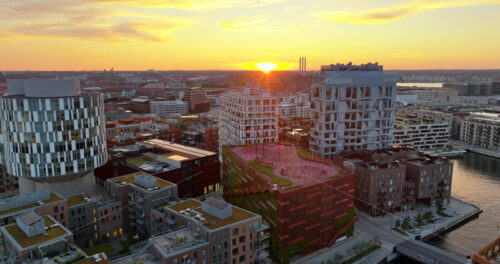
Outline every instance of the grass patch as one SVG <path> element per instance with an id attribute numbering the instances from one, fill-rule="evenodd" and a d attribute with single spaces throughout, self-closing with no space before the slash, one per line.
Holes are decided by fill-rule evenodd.
<path id="1" fill-rule="evenodd" d="M 148 156 L 139 156 L 141 157 L 132 158 L 127 160 L 127 163 L 129 163 L 133 165 L 137 165 L 142 163 L 151 161 L 154 159 Z"/>
<path id="2" fill-rule="evenodd" d="M 346 264 L 351 264 L 370 254 L 380 248 L 380 246 L 379 245 L 375 245 L 365 250 L 359 254 L 341 263 Z"/>
<path id="3" fill-rule="evenodd" d="M 292 181 L 288 179 L 284 178 L 278 176 L 273 173 L 273 168 L 271 167 L 266 167 L 258 165 L 258 159 L 255 159 L 248 161 L 249 166 L 250 165 L 260 172 L 261 172 L 271 177 L 272 181 L 276 184 L 280 186 L 288 186 L 292 185 Z"/>
<path id="4" fill-rule="evenodd" d="M 113 253 L 115 251 L 109 242 L 106 242 L 99 245 L 85 249 L 84 250 L 85 253 L 90 256 L 96 254 L 103 252 L 107 254 Z"/>

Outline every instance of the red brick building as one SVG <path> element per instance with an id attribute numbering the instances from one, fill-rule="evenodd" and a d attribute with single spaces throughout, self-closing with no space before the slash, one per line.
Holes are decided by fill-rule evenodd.
<path id="1" fill-rule="evenodd" d="M 291 254 L 297 253 L 308 254 L 321 248 L 333 245 L 339 237 L 352 235 L 354 224 L 357 218 L 354 213 L 354 174 L 339 166 L 333 166 L 328 160 L 312 154 L 305 150 L 289 146 L 273 144 L 255 146 L 223 147 L 223 172 L 222 183 L 224 187 L 224 195 L 228 201 L 236 205 L 261 215 L 270 224 L 271 246 L 271 256 L 275 261 L 287 263 Z"/>

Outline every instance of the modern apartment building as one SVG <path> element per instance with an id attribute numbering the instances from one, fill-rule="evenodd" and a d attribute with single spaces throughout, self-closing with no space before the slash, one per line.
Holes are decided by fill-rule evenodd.
<path id="1" fill-rule="evenodd" d="M 152 139 L 131 145 L 116 147 L 110 150 L 110 161 L 102 167 L 96 170 L 95 173 L 98 183 L 104 185 L 107 179 L 125 175 L 136 172 L 143 172 L 178 185 L 178 193 L 181 198 L 195 197 L 219 190 L 220 174 L 220 164 L 217 153 L 157 139 Z"/>
<path id="2" fill-rule="evenodd" d="M 19 178 L 20 193 L 22 194 L 44 189 L 55 191 L 64 196 L 79 190 L 83 192 L 93 180 L 92 171 L 106 162 L 107 156 L 105 134 L 104 99 L 102 94 L 96 93 L 81 93 L 78 80 L 68 80 L 31 79 L 29 80 L 8 80 L 7 94 L 0 98 L 0 121 L 3 152 L 0 157 L 0 162 L 6 165 L 8 173 Z"/>
<path id="3" fill-rule="evenodd" d="M 177 186 L 172 183 L 142 172 L 135 173 L 108 179 L 107 184 L 108 196 L 112 197 L 120 201 L 120 207 L 128 209 L 122 211 L 122 219 L 124 231 L 127 233 L 135 231 L 147 237 L 151 234 L 149 213 L 153 207 L 153 202 L 158 200 L 167 201 L 174 201 L 178 198 L 177 191 Z"/>
<path id="4" fill-rule="evenodd" d="M 450 136 L 450 132 L 451 124 L 446 121 L 442 121 L 432 118 L 428 118 L 418 114 L 402 113 L 396 113 L 396 120 L 394 130 L 394 145 L 397 145 L 415 148 L 419 150 L 441 150 L 447 147 Z"/>
<path id="5" fill-rule="evenodd" d="M 277 96 L 278 102 L 278 114 L 279 118 L 310 118 L 311 112 L 310 95 L 305 93 L 297 93 L 295 94 L 289 94 L 281 96 Z"/>
<path id="6" fill-rule="evenodd" d="M 342 64 L 322 66 L 320 74 L 316 76 L 311 91 L 311 119 L 313 124 L 311 128 L 310 139 L 310 150 L 323 156 L 330 157 L 339 152 L 365 149 L 370 150 L 385 148 L 391 145 L 393 140 L 394 112 L 396 94 L 395 75 L 383 71 L 383 66 L 376 64 L 351 65 L 350 63 L 346 65 Z"/>
<path id="7" fill-rule="evenodd" d="M 496 113 L 476 112 L 477 113 L 472 113 L 462 121 L 460 133 L 460 139 L 468 144 L 488 149 L 495 151 L 500 151 L 500 114 Z"/>
<path id="8" fill-rule="evenodd" d="M 270 226 L 271 256 L 275 261 L 287 263 L 291 255 L 300 252 L 305 255 L 324 247 L 333 245 L 340 237 L 352 235 L 356 218 L 354 211 L 354 173 L 349 172 L 341 166 L 333 166 L 329 160 L 300 148 L 276 144 L 264 144 L 253 146 L 227 146 L 222 149 L 223 165 L 222 183 L 224 187 L 224 196 L 230 203 L 261 215 Z"/>
<path id="9" fill-rule="evenodd" d="M 171 114 L 187 114 L 188 112 L 188 103 L 183 101 L 153 101 L 150 103 L 151 109 L 150 113 L 160 116 L 167 116 Z"/>
<path id="10" fill-rule="evenodd" d="M 265 90 L 249 88 L 245 88 L 242 90 L 230 92 L 222 95 L 219 116 L 219 146 L 256 144 L 263 143 L 276 142 L 278 138 L 278 118 L 277 99 L 270 95 L 269 91 Z"/>
<path id="11" fill-rule="evenodd" d="M 267 226 L 263 224 L 260 216 L 221 200 L 209 198 L 203 202 L 191 199 L 153 209 L 151 213 L 154 226 L 161 230 L 160 235 L 150 239 L 147 244 L 134 255 L 116 260 L 114 263 L 134 263 L 139 259 L 147 259 L 161 264 L 180 263 L 203 263 L 207 264 L 224 263 L 261 263 L 267 256 L 266 248 L 270 245 L 266 240 L 269 236 L 266 232 Z"/>

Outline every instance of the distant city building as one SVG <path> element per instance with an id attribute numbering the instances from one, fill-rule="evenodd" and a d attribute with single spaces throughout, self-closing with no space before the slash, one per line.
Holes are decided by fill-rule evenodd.
<path id="1" fill-rule="evenodd" d="M 244 90 L 230 92 L 222 95 L 219 118 L 219 143 L 221 146 L 230 145 L 241 145 L 276 142 L 278 138 L 278 124 L 277 99 L 266 90 L 247 88 L 242 89 Z"/>
<path id="2" fill-rule="evenodd" d="M 153 101 L 149 104 L 151 104 L 151 110 L 150 112 L 159 116 L 167 116 L 171 114 L 177 114 L 175 113 L 183 114 L 187 114 L 188 112 L 188 105 L 186 102 L 180 101 Z"/>
<path id="3" fill-rule="evenodd" d="M 266 263 L 268 254 L 266 248 L 270 246 L 267 240 L 269 236 L 265 231 L 269 227 L 262 223 L 262 218 L 258 215 L 232 205 L 224 201 L 210 197 L 202 202 L 192 199 L 160 206 L 151 210 L 152 225 L 159 235 L 149 239 L 145 246 L 130 256 L 117 259 L 113 263 L 135 264 L 137 259 L 142 259 L 161 264 L 179 263 L 203 263 L 207 264 L 226 263 Z"/>
<path id="4" fill-rule="evenodd" d="M 500 82 L 469 82 L 467 83 L 443 83 L 443 87 L 452 89 L 456 90 L 459 96 L 481 96 L 500 95 Z"/>
<path id="5" fill-rule="evenodd" d="M 353 205 L 354 187 L 354 174 L 348 171 L 341 166 L 332 166 L 330 161 L 301 148 L 276 144 L 263 144 L 252 146 L 223 147 L 222 153 L 223 161 L 222 183 L 224 187 L 224 197 L 233 204 L 259 214 L 270 224 L 271 258 L 283 263 L 288 263 L 292 251 L 298 251 L 305 255 L 321 248 L 333 245 L 340 237 L 352 235 L 356 218 Z"/>
<path id="6" fill-rule="evenodd" d="M 396 113 L 396 121 L 394 129 L 394 145 L 397 145 L 415 148 L 419 150 L 441 150 L 447 147 L 450 136 L 450 123 L 444 121 L 440 121 L 435 119 L 408 113 Z"/>
<path id="7" fill-rule="evenodd" d="M 150 102 L 150 98 L 149 100 L 148 96 L 139 96 L 137 97 L 136 97 L 131 100 L 130 101 L 128 105 L 130 110 L 134 113 L 144 114 L 149 113 L 150 113 L 151 109 Z"/>
<path id="8" fill-rule="evenodd" d="M 369 63 L 361 65 L 343 64 L 321 66 L 321 73 L 317 76 L 311 89 L 312 126 L 310 136 L 310 151 L 329 157 L 342 151 L 359 150 L 365 149 L 370 150 L 385 148 L 391 145 L 393 140 L 394 113 L 396 94 L 395 81 L 397 77 L 393 74 L 384 72 L 381 65 Z"/>
<path id="9" fill-rule="evenodd" d="M 477 146 L 495 151 L 500 151 L 500 114 L 496 113 L 476 112 L 471 114 L 462 121 L 462 125 L 460 133 L 460 139 L 470 145 Z"/>
<path id="10" fill-rule="evenodd" d="M 210 109 L 210 103 L 207 99 L 206 96 L 205 91 L 199 88 L 189 88 L 185 91 L 183 100 L 187 102 L 188 106 L 189 113 L 193 114 L 200 113 L 208 112 Z"/>
<path id="11" fill-rule="evenodd" d="M 410 96 L 417 96 L 417 103 L 428 104 L 451 103 L 455 103 L 460 102 L 460 98 L 458 97 L 458 93 L 456 90 L 449 88 L 425 87 L 398 87 L 398 97 L 400 100 L 402 95 L 406 99 L 410 99 L 409 95 Z"/>
<path id="12" fill-rule="evenodd" d="M 93 180 L 92 171 L 106 162 L 107 158 L 105 135 L 104 99 L 102 94 L 94 93 L 82 94 L 77 80 L 69 80 L 31 79 L 29 80 L 8 80 L 7 94 L 0 98 L 0 117 L 2 145 L 3 149 L 0 158 L 0 162 L 6 165 L 8 174 L 19 177 L 20 194 L 27 193 L 44 189 L 54 190 L 65 196 L 79 190 L 84 191 Z"/>
<path id="13" fill-rule="evenodd" d="M 453 164 L 444 158 L 422 154 L 413 149 L 398 147 L 388 148 L 388 149 L 373 151 L 348 152 L 334 158 L 335 163 L 350 168 L 356 175 L 355 193 L 356 197 L 355 202 L 357 208 L 368 213 L 373 216 L 383 215 L 403 211 L 413 210 L 417 202 L 423 203 L 429 206 L 436 206 L 439 201 L 445 205 L 450 204 Z"/>

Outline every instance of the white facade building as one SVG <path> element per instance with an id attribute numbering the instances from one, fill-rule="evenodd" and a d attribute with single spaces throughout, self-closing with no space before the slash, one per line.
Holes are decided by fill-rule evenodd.
<path id="1" fill-rule="evenodd" d="M 101 93 L 92 93 L 84 94 L 80 93 L 79 81 L 73 80 L 60 80 L 35 79 L 31 80 L 7 80 L 7 94 L 0 98 L 0 123 L 2 131 L 3 151 L 2 161 L 5 165 L 9 174 L 19 177 L 20 193 L 32 192 L 41 189 L 54 187 L 58 193 L 64 195 L 65 192 L 72 191 L 82 186 L 82 182 L 71 184 L 67 186 L 62 182 L 80 181 L 87 182 L 93 180 L 93 176 L 89 174 L 96 168 L 106 163 L 107 157 L 105 131 L 104 98 Z M 62 187 L 57 190 L 56 186 Z"/>
<path id="2" fill-rule="evenodd" d="M 285 118 L 297 117 L 306 118 L 310 118 L 311 112 L 310 95 L 305 93 L 299 93 L 295 94 L 288 94 L 277 97 L 278 101 L 278 116 Z"/>
<path id="3" fill-rule="evenodd" d="M 472 113 L 462 121 L 460 133 L 460 140 L 461 140 L 471 145 L 475 145 L 477 146 L 495 151 L 500 151 L 500 114 L 494 113 L 476 112 L 478 113 Z"/>
<path id="4" fill-rule="evenodd" d="M 277 99 L 271 96 L 268 90 L 245 88 L 241 91 L 235 91 L 221 95 L 221 103 L 219 111 L 219 146 L 232 145 L 240 145 L 264 143 L 275 142 L 278 140 L 278 122 Z"/>
<path id="5" fill-rule="evenodd" d="M 393 138 L 394 112 L 396 92 L 396 75 L 384 72 L 382 66 L 371 64 L 356 66 L 351 64 L 322 66 L 320 75 L 314 77 L 314 83 L 311 89 L 311 119 L 313 124 L 310 134 L 310 150 L 321 155 L 330 156 L 341 151 L 360 150 L 372 150 L 386 148 L 392 145 Z"/>
<path id="6" fill-rule="evenodd" d="M 151 101 L 150 104 L 151 109 L 151 113 L 160 116 L 167 116 L 171 114 L 187 114 L 188 112 L 188 106 L 187 102 L 181 101 Z"/>
<path id="7" fill-rule="evenodd" d="M 447 147 L 450 134 L 451 125 L 449 122 L 425 117 L 425 116 L 417 114 L 411 114 L 397 113 L 394 134 L 394 145 L 412 147 L 419 150 L 441 150 Z"/>

